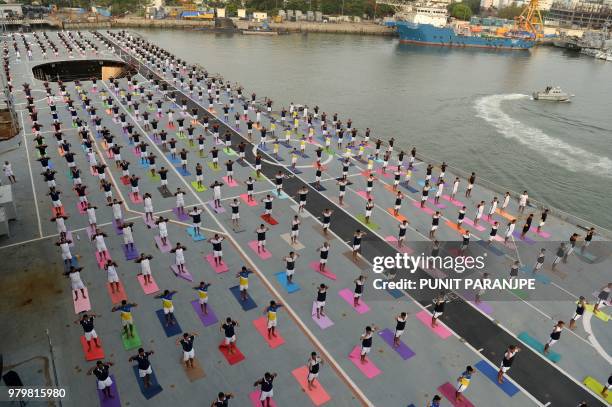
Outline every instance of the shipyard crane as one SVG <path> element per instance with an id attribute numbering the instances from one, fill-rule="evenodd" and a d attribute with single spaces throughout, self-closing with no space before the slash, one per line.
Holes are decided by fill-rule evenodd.
<path id="1" fill-rule="evenodd" d="M 525 7 L 519 16 L 515 18 L 514 31 L 522 31 L 530 33 L 535 39 L 543 38 L 544 34 L 543 29 L 544 25 L 539 6 L 539 0 L 530 0 L 529 4 L 525 6 Z"/>

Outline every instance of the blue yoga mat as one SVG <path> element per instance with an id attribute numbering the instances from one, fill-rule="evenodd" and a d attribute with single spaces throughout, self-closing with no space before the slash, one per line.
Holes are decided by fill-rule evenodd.
<path id="1" fill-rule="evenodd" d="M 158 318 L 167 337 L 179 335 L 183 332 L 176 318 L 174 320 L 175 323 L 168 326 L 166 324 L 166 320 L 165 315 L 163 309 L 160 309 L 155 312 Z"/>
<path id="2" fill-rule="evenodd" d="M 178 157 L 173 159 L 171 154 L 167 154 L 167 157 L 172 164 L 180 164 L 181 162 L 181 161 Z"/>
<path id="3" fill-rule="evenodd" d="M 413 193 L 419 192 L 418 190 L 410 185 L 405 183 L 406 182 L 400 182 L 400 186 L 406 189 L 410 192 Z"/>
<path id="4" fill-rule="evenodd" d="M 426 186 L 425 185 L 425 181 L 424 180 L 420 180 L 416 183 L 422 187 Z M 435 186 L 431 186 L 431 182 L 430 185 L 430 191 L 436 191 L 437 188 Z"/>
<path id="5" fill-rule="evenodd" d="M 150 386 L 147 388 L 144 387 L 144 383 L 143 378 L 139 378 L 139 370 L 137 365 L 133 365 L 133 369 L 132 369 L 134 373 L 141 392 L 147 400 L 153 397 L 163 391 L 163 388 L 159 384 L 156 378 L 154 369 L 150 377 Z"/>
<path id="6" fill-rule="evenodd" d="M 402 297 L 405 295 L 400 291 L 402 290 L 394 289 L 386 289 L 386 290 L 393 298 L 397 299 Z"/>
<path id="7" fill-rule="evenodd" d="M 543 354 L 544 345 L 531 336 L 527 332 L 523 332 L 518 335 L 519 339 L 534 349 Z M 560 361 L 561 355 L 551 350 L 550 350 L 548 354 L 549 355 L 545 355 L 547 358 L 556 363 Z"/>
<path id="8" fill-rule="evenodd" d="M 230 290 L 243 309 L 244 311 L 248 311 L 252 309 L 257 308 L 256 304 L 249 294 L 246 300 L 244 301 L 241 299 L 239 285 L 231 287 L 230 286 Z"/>
<path id="9" fill-rule="evenodd" d="M 285 270 L 281 272 L 275 273 L 275 275 L 278 281 L 288 293 L 292 293 L 297 291 L 300 290 L 300 286 L 296 283 L 295 282 L 289 283 L 287 281 L 286 274 Z"/>
<path id="10" fill-rule="evenodd" d="M 493 245 L 494 244 L 489 245 L 487 241 L 483 240 L 480 240 L 476 242 L 478 244 L 495 255 L 498 256 L 503 256 L 504 252 Z"/>
<path id="11" fill-rule="evenodd" d="M 181 167 L 176 167 L 177 171 L 183 176 L 189 176 L 192 174 L 187 170 L 186 170 Z"/>
<path id="12" fill-rule="evenodd" d="M 319 191 L 326 191 L 327 189 L 322 185 L 321 184 L 318 188 L 314 182 L 309 184 L 315 189 Z"/>
<path id="13" fill-rule="evenodd" d="M 187 233 L 192 239 L 193 240 L 197 242 L 198 241 L 202 241 L 206 240 L 206 238 L 202 232 L 204 231 L 200 230 L 200 232 L 197 236 L 195 233 L 195 231 L 193 227 L 189 227 L 187 228 L 186 229 Z"/>
<path id="14" fill-rule="evenodd" d="M 279 195 L 276 190 L 275 190 L 271 192 L 273 195 L 280 199 L 286 199 L 290 197 L 285 193 L 282 189 L 280 195 Z"/>
<path id="15" fill-rule="evenodd" d="M 484 375 L 488 378 L 509 396 L 511 397 L 520 391 L 519 390 L 518 387 L 514 385 L 511 381 L 506 378 L 504 379 L 502 384 L 499 383 L 497 379 L 498 370 L 485 361 L 482 360 L 475 364 L 475 367 Z"/>
<path id="16" fill-rule="evenodd" d="M 520 271 L 528 276 L 533 278 L 537 281 L 543 284 L 549 284 L 551 280 L 548 276 L 545 275 L 540 272 L 533 273 L 531 269 L 525 266 L 524 266 L 520 268 Z"/>

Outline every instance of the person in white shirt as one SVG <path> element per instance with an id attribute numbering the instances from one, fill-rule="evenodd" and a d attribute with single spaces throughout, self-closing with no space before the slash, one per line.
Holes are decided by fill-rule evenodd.
<path id="1" fill-rule="evenodd" d="M 523 213 L 528 201 L 528 196 L 527 191 L 524 191 L 523 194 L 520 195 L 519 200 L 519 213 Z"/>
<path id="2" fill-rule="evenodd" d="M 509 238 L 511 237 L 514 231 L 516 223 L 516 221 L 515 219 L 510 222 L 509 222 L 507 226 L 506 231 L 504 238 L 504 243 L 507 243 Z"/>

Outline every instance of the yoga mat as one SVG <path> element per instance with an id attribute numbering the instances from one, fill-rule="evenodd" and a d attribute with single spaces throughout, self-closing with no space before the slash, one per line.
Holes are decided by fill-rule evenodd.
<path id="1" fill-rule="evenodd" d="M 405 239 L 403 245 L 404 246 L 400 247 L 398 245 L 398 239 L 394 236 L 387 236 L 386 238 L 385 236 L 385 241 L 392 243 L 392 246 L 398 251 L 402 253 L 411 254 L 415 251 L 414 250 L 408 246 L 405 245 Z"/>
<path id="2" fill-rule="evenodd" d="M 200 304 L 198 300 L 192 300 L 191 304 L 194 310 L 200 319 L 203 325 L 206 327 L 216 324 L 219 321 L 211 306 L 207 303 L 207 315 L 202 312 Z"/>
<path id="3" fill-rule="evenodd" d="M 439 209 L 445 209 L 446 207 L 446 205 L 439 203 L 435 203 L 435 200 L 432 198 L 430 198 L 426 201 L 429 203 Z"/>
<path id="4" fill-rule="evenodd" d="M 224 261 L 223 260 L 219 266 L 215 265 L 214 258 L 212 254 L 208 254 L 205 258 L 206 259 L 213 270 L 218 274 L 225 272 L 227 272 L 229 269 Z"/>
<path id="5" fill-rule="evenodd" d="M 400 186 L 406 189 L 410 192 L 412 193 L 416 193 L 419 192 L 418 189 L 417 189 L 413 187 L 405 181 L 404 182 L 400 182 Z"/>
<path id="6" fill-rule="evenodd" d="M 375 230 L 379 229 L 379 227 L 377 224 L 370 221 L 369 223 L 366 223 L 366 220 L 364 215 L 357 215 L 356 217 L 362 224 L 370 229 Z"/>
<path id="7" fill-rule="evenodd" d="M 135 325 L 131 325 L 133 326 L 133 337 L 127 337 L 123 328 L 122 327 L 121 334 L 121 339 L 125 350 L 128 350 L 135 349 L 141 346 L 142 343 Z"/>
<path id="8" fill-rule="evenodd" d="M 195 232 L 195 228 L 193 227 L 188 227 L 186 230 L 187 234 L 191 237 L 193 241 L 197 242 L 206 240 L 206 238 L 200 229 L 200 233 L 196 234 Z"/>
<path id="9" fill-rule="evenodd" d="M 258 249 L 258 242 L 254 240 L 249 242 L 248 245 L 259 258 L 263 260 L 267 260 L 271 258 L 272 256 L 271 252 L 267 249 L 264 250 L 262 247 L 259 252 Z"/>
<path id="10" fill-rule="evenodd" d="M 380 369 L 370 361 L 369 355 L 367 355 L 364 363 L 361 362 L 360 358 L 361 350 L 360 346 L 355 346 L 349 355 L 349 358 L 353 363 L 367 378 L 371 379 L 377 376 L 382 373 Z"/>
<path id="11" fill-rule="evenodd" d="M 597 291 L 592 293 L 592 296 L 598 300 L 599 302 L 599 291 Z M 605 302 L 606 306 L 612 306 L 612 298 L 607 298 L 609 299 Z"/>
<path id="12" fill-rule="evenodd" d="M 541 237 L 547 239 L 551 237 L 551 233 L 544 231 L 537 232 L 537 227 L 531 227 L 530 230 L 531 232 L 535 233 Z"/>
<path id="13" fill-rule="evenodd" d="M 336 280 L 337 276 L 325 265 L 324 271 L 322 273 L 319 269 L 319 267 L 320 263 L 318 261 L 314 261 L 309 264 L 310 268 L 316 272 L 332 280 Z"/>
<path id="14" fill-rule="evenodd" d="M 533 273 L 532 269 L 525 266 L 519 268 L 519 270 L 524 274 L 525 274 L 530 277 L 543 284 L 548 284 L 552 281 L 551 280 L 548 276 L 543 274 L 540 272 Z"/>
<path id="15" fill-rule="evenodd" d="M 427 311 L 424 310 L 416 314 L 416 318 L 431 331 L 438 335 L 442 339 L 446 339 L 453 334 L 444 326 L 440 320 L 437 320 L 437 326 L 434 328 L 431 327 L 431 321 L 432 315 Z"/>
<path id="16" fill-rule="evenodd" d="M 583 382 L 586 387 L 590 389 L 603 398 L 602 394 L 601 393 L 603 389 L 603 385 L 596 380 L 595 378 L 588 376 L 583 380 Z M 609 391 L 607 397 L 604 399 L 610 404 L 612 404 L 612 391 Z"/>
<path id="17" fill-rule="evenodd" d="M 249 394 L 249 398 L 253 407 L 262 407 L 261 401 L 258 399 L 260 399 L 261 391 L 259 390 L 255 390 Z M 267 407 L 274 407 L 278 407 L 277 406 L 276 402 L 272 399 L 270 399 L 270 403 L 269 406 L 268 405 L 266 400 L 266 402 L 265 406 Z"/>
<path id="18" fill-rule="evenodd" d="M 320 315 L 320 319 L 316 317 L 316 301 L 314 301 L 312 306 L 312 310 L 311 312 L 312 318 L 317 325 L 322 329 L 325 329 L 329 327 L 334 325 L 333 321 L 326 315 Z"/>
<path id="19" fill-rule="evenodd" d="M 398 289 L 391 289 L 387 288 L 386 290 L 393 298 L 398 299 L 404 296 L 404 292 L 403 294 L 402 291 Z"/>
<path id="20" fill-rule="evenodd" d="M 241 194 L 240 197 L 244 203 L 245 202 L 248 206 L 254 207 L 252 206 L 257 206 L 257 201 L 254 197 L 250 202 L 248 199 L 248 194 L 244 193 L 246 194 Z"/>
<path id="21" fill-rule="evenodd" d="M 308 379 L 309 371 L 307 366 L 303 366 L 295 369 L 291 372 L 294 377 L 298 382 L 303 390 L 309 397 L 314 405 L 318 406 L 322 405 L 331 400 L 331 398 L 325 390 L 317 377 L 314 383 L 316 387 L 311 390 L 308 385 Z"/>
<path id="22" fill-rule="evenodd" d="M 147 295 L 155 293 L 159 291 L 159 289 L 153 277 L 151 275 L 151 283 L 145 285 L 145 283 L 144 276 L 141 274 L 137 276 L 138 281 L 145 294 Z"/>
<path id="23" fill-rule="evenodd" d="M 492 382 L 509 396 L 511 397 L 519 392 L 519 388 L 511 382 L 508 378 L 504 378 L 503 382 L 500 384 L 497 379 L 498 372 L 499 370 L 483 360 L 482 360 L 474 365 L 483 375 L 492 381 Z"/>
<path id="24" fill-rule="evenodd" d="M 205 192 L 208 188 L 207 189 L 204 185 L 200 186 L 199 187 L 197 181 L 192 181 L 191 184 L 194 189 L 198 192 Z"/>
<path id="25" fill-rule="evenodd" d="M 516 295 L 519 298 L 525 300 L 527 300 L 529 297 L 528 293 L 522 290 L 518 289 L 510 289 L 509 291 Z"/>
<path id="26" fill-rule="evenodd" d="M 230 179 L 226 176 L 222 177 L 222 178 L 226 185 L 227 185 L 231 188 L 236 187 L 239 185 L 237 181 L 235 179 L 229 180 Z"/>
<path id="27" fill-rule="evenodd" d="M 155 312 L 158 318 L 167 337 L 177 336 L 183 332 L 176 318 L 174 318 L 174 323 L 168 326 L 167 327 L 166 322 L 165 315 L 163 309 L 160 309 Z"/>
<path id="28" fill-rule="evenodd" d="M 298 241 L 294 244 L 291 243 L 291 237 L 289 233 L 285 233 L 280 235 L 281 238 L 294 249 L 297 250 L 301 250 L 305 248 L 305 247 L 302 243 Z"/>
<path id="29" fill-rule="evenodd" d="M 496 213 L 500 215 L 510 221 L 517 219 L 502 209 L 498 208 L 496 209 Z"/>
<path id="30" fill-rule="evenodd" d="M 205 377 L 206 375 L 197 358 L 192 359 L 193 367 L 187 367 L 183 360 L 182 355 L 179 360 L 179 361 L 189 381 L 192 382 L 196 381 Z"/>
<path id="31" fill-rule="evenodd" d="M 366 200 L 368 199 L 368 196 L 366 191 L 362 190 L 358 191 L 356 191 L 356 194 Z"/>
<path id="32" fill-rule="evenodd" d="M 600 308 L 597 313 L 593 313 L 594 308 L 594 304 L 586 304 L 585 309 L 590 312 L 596 317 L 601 320 L 605 322 L 607 322 L 610 320 L 610 316 L 602 311 Z"/>
<path id="33" fill-rule="evenodd" d="M 491 305 L 481 300 L 480 302 L 476 303 L 475 298 L 475 292 L 471 291 L 469 291 L 464 293 L 464 298 L 487 315 L 491 315 L 493 313 L 493 309 Z"/>
<path id="34" fill-rule="evenodd" d="M 115 230 L 117 234 L 118 235 L 123 235 L 123 231 L 119 226 L 116 219 L 113 219 L 112 223 Z"/>
<path id="35" fill-rule="evenodd" d="M 438 387 L 438 391 L 455 407 L 475 407 L 463 394 L 461 401 L 456 401 L 456 397 L 455 395 L 456 391 L 456 387 L 447 382 L 442 385 Z"/>
<path id="36" fill-rule="evenodd" d="M 141 392 L 147 401 L 164 390 L 159 384 L 155 375 L 155 372 L 152 368 L 152 373 L 149 375 L 150 385 L 149 387 L 145 388 L 143 378 L 139 378 L 139 372 L 138 365 L 136 364 L 131 367 L 136 377 L 137 382 Z"/>
<path id="37" fill-rule="evenodd" d="M 478 244 L 485 249 L 490 252 L 497 256 L 503 256 L 504 252 L 493 245 L 493 243 L 489 244 L 487 241 L 483 240 L 478 240 L 477 243 Z"/>
<path id="38" fill-rule="evenodd" d="M 119 283 L 119 290 L 114 293 L 112 293 L 111 287 L 110 283 L 107 283 L 106 285 L 108 293 L 111 299 L 112 304 L 120 304 L 123 300 L 127 300 L 127 296 L 123 285 L 120 280 Z"/>
<path id="39" fill-rule="evenodd" d="M 326 191 L 327 189 L 322 185 L 320 185 L 317 187 L 315 182 L 311 183 L 308 184 L 313 187 L 315 189 L 320 192 Z M 298 172 L 295 170 L 292 171 L 299 174 L 302 172 Z"/>
<path id="40" fill-rule="evenodd" d="M 477 224 L 474 224 L 472 220 L 466 217 L 464 219 L 464 223 L 472 227 L 481 232 L 485 230 L 486 229 L 482 226 Z"/>
<path id="41" fill-rule="evenodd" d="M 209 168 L 213 171 L 218 172 L 220 169 L 220 167 L 218 166 L 215 168 L 212 162 L 208 162 L 207 164 Z"/>
<path id="42" fill-rule="evenodd" d="M 450 195 L 442 195 L 442 199 L 446 200 L 450 202 L 455 206 L 460 208 L 464 206 L 465 206 L 463 202 L 457 200 L 450 197 Z"/>
<path id="43" fill-rule="evenodd" d="M 157 236 L 153 237 L 156 243 L 156 247 L 163 253 L 169 253 L 172 247 L 168 238 L 166 238 L 166 242 L 165 246 L 162 242 L 161 237 L 157 235 Z"/>
<path id="44" fill-rule="evenodd" d="M 519 339 L 532 348 L 539 352 L 543 354 L 544 349 L 544 345 L 534 338 L 527 332 L 521 332 L 518 336 Z M 557 353 L 552 350 L 546 355 L 546 357 L 550 360 L 556 363 L 560 361 L 561 355 Z"/>
<path id="45" fill-rule="evenodd" d="M 79 213 L 80 214 L 82 215 L 86 213 L 86 208 L 87 202 L 77 202 L 76 206 Z"/>
<path id="46" fill-rule="evenodd" d="M 285 341 L 280 334 L 281 333 L 276 332 L 276 336 L 268 337 L 267 326 L 267 319 L 266 315 L 252 321 L 256 329 L 262 336 L 269 346 L 269 347 L 273 349 L 278 347 L 285 343 Z"/>
<path id="47" fill-rule="evenodd" d="M 239 303 L 244 311 L 248 311 L 252 309 L 257 308 L 257 306 L 253 299 L 252 299 L 250 294 L 248 294 L 247 299 L 243 301 L 241 298 L 240 294 L 240 290 L 238 285 L 229 288 L 231 292 Z"/>
<path id="48" fill-rule="evenodd" d="M 80 340 L 85 358 L 88 361 L 99 360 L 103 360 L 105 356 L 104 350 L 102 346 L 100 338 L 98 336 L 97 341 L 100 347 L 96 347 L 96 346 L 92 338 L 91 343 L 91 351 L 87 352 L 88 346 L 86 339 L 84 335 L 80 336 Z"/>
<path id="49" fill-rule="evenodd" d="M 124 176 L 120 177 L 120 179 L 122 184 L 128 186 L 126 185 L 130 185 L 130 180 L 128 176 Z"/>
<path id="50" fill-rule="evenodd" d="M 177 265 L 171 265 L 170 267 L 171 271 L 175 274 L 176 277 L 181 278 L 187 281 L 191 282 L 193 281 L 193 277 L 192 276 L 185 265 L 183 265 L 183 272 L 179 272 Z"/>
<path id="51" fill-rule="evenodd" d="M 354 307 L 353 303 L 354 301 L 354 293 L 350 289 L 347 288 L 340 290 L 338 294 L 358 313 L 361 314 L 368 312 L 370 309 L 368 305 L 364 303 L 362 298 L 360 298 L 358 307 Z"/>
<path id="52" fill-rule="evenodd" d="M 293 293 L 300 290 L 300 286 L 294 281 L 292 283 L 288 283 L 286 276 L 286 272 L 284 271 L 280 271 L 282 272 L 275 273 L 276 278 L 281 286 L 289 293 Z"/>
<path id="53" fill-rule="evenodd" d="M 521 232 L 515 230 L 512 235 L 518 240 L 522 242 L 524 242 L 530 245 L 532 245 L 536 243 L 535 241 L 527 236 L 523 237 L 521 237 Z"/>
<path id="54" fill-rule="evenodd" d="M 178 213 L 178 208 L 173 208 L 173 212 L 178 219 L 178 220 L 182 221 L 186 221 L 190 219 L 189 215 L 186 214 L 188 213 L 182 212 Z"/>
<path id="55" fill-rule="evenodd" d="M 449 221 L 448 220 L 444 223 L 446 223 L 446 225 L 457 232 L 462 235 L 464 234 L 466 230 L 458 226 L 457 225 L 455 222 Z"/>
<path id="56" fill-rule="evenodd" d="M 225 154 L 231 157 L 233 156 L 237 156 L 238 155 L 233 149 L 229 148 L 224 148 L 223 151 Z"/>
<path id="57" fill-rule="evenodd" d="M 412 205 L 416 208 L 424 212 L 429 215 L 433 215 L 435 212 L 434 210 L 426 206 L 425 207 L 421 207 L 420 205 L 420 201 L 412 201 Z"/>
<path id="58" fill-rule="evenodd" d="M 387 208 L 387 212 L 397 220 L 402 223 L 405 219 L 406 221 L 408 219 L 400 213 L 397 214 L 399 215 L 394 215 L 394 208 Z"/>
<path id="59" fill-rule="evenodd" d="M 225 212 L 225 209 L 222 207 L 224 206 L 215 207 L 214 202 L 212 201 L 208 201 L 207 204 L 215 213 L 220 214 Z"/>
<path id="60" fill-rule="evenodd" d="M 158 192 L 159 191 L 163 198 L 169 198 L 173 197 L 173 194 L 166 188 L 168 187 L 157 187 Z"/>
<path id="61" fill-rule="evenodd" d="M 260 216 L 264 221 L 273 226 L 278 224 L 278 221 L 274 219 L 271 215 L 265 215 L 265 214 Z"/>
<path id="62" fill-rule="evenodd" d="M 191 176 L 191 173 L 187 170 L 182 167 L 175 167 L 178 173 L 183 176 Z"/>
<path id="63" fill-rule="evenodd" d="M 58 214 L 57 210 L 59 209 L 59 215 L 64 216 L 65 214 L 65 210 L 63 206 L 62 206 L 58 208 L 54 207 L 51 208 L 51 216 L 54 217 Z"/>
<path id="64" fill-rule="evenodd" d="M 124 255 L 127 261 L 133 260 L 139 257 L 139 253 L 134 243 L 130 245 L 122 245 L 123 249 Z"/>
<path id="65" fill-rule="evenodd" d="M 79 313 L 91 310 L 91 305 L 87 288 L 83 289 L 87 298 L 83 298 L 82 295 L 81 290 L 78 290 L 78 298 L 75 302 L 74 295 L 74 291 L 72 290 L 70 292 L 74 307 L 75 314 L 79 314 Z"/>
<path id="66" fill-rule="evenodd" d="M 233 365 L 238 363 L 245 359 L 245 357 L 237 346 L 232 346 L 234 352 L 235 353 L 231 354 L 228 352 L 228 348 L 224 345 L 223 341 L 222 344 L 218 346 L 218 348 L 225 358 L 230 365 Z"/>
<path id="67" fill-rule="evenodd" d="M 394 331 L 388 328 L 378 332 L 378 334 L 392 349 L 398 353 L 403 360 L 406 360 L 414 356 L 415 356 L 415 352 L 410 348 L 406 344 L 400 340 L 400 345 L 397 347 L 394 346 Z"/>
<path id="68" fill-rule="evenodd" d="M 290 197 L 285 193 L 282 189 L 279 195 L 275 189 L 273 192 L 272 190 L 272 194 L 278 198 L 279 199 L 286 199 Z"/>
<path id="69" fill-rule="evenodd" d="M 97 380 L 96 383 L 96 389 L 100 403 L 100 407 L 121 407 L 121 403 L 115 380 L 114 375 L 109 375 L 112 381 L 112 385 L 110 387 L 110 392 L 113 397 L 111 398 L 107 398 L 103 391 L 97 388 Z"/>
<path id="70" fill-rule="evenodd" d="M 142 196 L 139 194 L 136 195 L 135 193 L 129 193 L 129 196 L 132 203 L 139 204 L 143 202 Z"/>

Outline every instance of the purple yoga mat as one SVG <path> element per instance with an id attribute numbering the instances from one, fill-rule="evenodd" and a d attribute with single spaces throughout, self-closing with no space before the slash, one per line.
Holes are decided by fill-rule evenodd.
<path id="1" fill-rule="evenodd" d="M 224 206 L 215 207 L 214 202 L 212 201 L 208 201 L 207 203 L 208 205 L 215 213 L 220 214 L 225 212 L 225 209 L 222 207 Z"/>
<path id="2" fill-rule="evenodd" d="M 491 305 L 483 301 L 482 300 L 478 303 L 475 302 L 475 293 L 472 291 L 467 292 L 463 293 L 464 298 L 483 312 L 488 315 L 490 315 L 493 313 L 493 309 Z"/>
<path id="3" fill-rule="evenodd" d="M 319 318 L 316 317 L 316 302 L 313 302 L 312 310 L 311 314 L 314 321 L 321 329 L 325 329 L 329 327 L 334 325 L 333 321 L 330 319 L 325 315 L 323 315 Z"/>
<path id="4" fill-rule="evenodd" d="M 96 387 L 101 407 L 121 407 L 121 403 L 117 389 L 115 380 L 114 375 L 110 375 L 110 377 L 113 383 L 112 383 L 110 391 L 113 398 L 106 398 L 102 390 L 97 389 L 97 380 L 96 383 Z"/>
<path id="5" fill-rule="evenodd" d="M 190 216 L 185 213 L 186 212 L 180 213 L 178 212 L 178 208 L 173 208 L 173 212 L 177 217 L 179 221 L 186 221 L 190 219 Z"/>
<path id="6" fill-rule="evenodd" d="M 208 314 L 204 314 L 202 311 L 198 299 L 191 302 L 192 306 L 202 322 L 205 327 L 213 325 L 217 323 L 218 319 L 216 315 L 212 309 L 209 304 L 207 307 Z"/>
<path id="7" fill-rule="evenodd" d="M 383 330 L 378 332 L 379 336 L 401 356 L 403 360 L 406 360 L 414 356 L 415 356 L 415 352 L 405 344 L 400 341 L 400 345 L 397 347 L 394 346 L 394 332 L 387 328 Z"/>
<path id="8" fill-rule="evenodd" d="M 519 231 L 515 231 L 514 230 L 513 235 L 517 241 L 524 242 L 530 245 L 536 244 L 534 243 L 536 242 L 532 239 L 526 236 L 522 238 L 521 237 L 521 232 Z"/>
<path id="9" fill-rule="evenodd" d="M 123 235 L 123 231 L 118 225 L 116 220 L 114 218 L 113 221 L 113 225 L 115 230 L 118 235 Z"/>
<path id="10" fill-rule="evenodd" d="M 126 260 L 133 260 L 139 257 L 138 251 L 135 245 L 123 245 L 123 250 Z"/>

